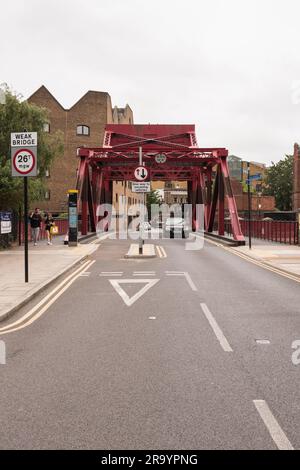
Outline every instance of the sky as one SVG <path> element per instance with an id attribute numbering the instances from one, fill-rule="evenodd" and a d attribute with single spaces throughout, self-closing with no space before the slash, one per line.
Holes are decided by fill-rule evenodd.
<path id="1" fill-rule="evenodd" d="M 133 110 L 135 123 L 195 124 L 199 147 L 227 147 L 230 153 L 247 160 L 268 163 L 278 161 L 293 150 L 293 144 L 300 141 L 300 0 L 147 0 L 11 0 L 0 5 L 0 83 L 4 82 L 26 99 L 43 83 L 64 107 L 70 107 L 88 90 L 108 91 L 114 104 L 122 108 L 127 102 Z"/>

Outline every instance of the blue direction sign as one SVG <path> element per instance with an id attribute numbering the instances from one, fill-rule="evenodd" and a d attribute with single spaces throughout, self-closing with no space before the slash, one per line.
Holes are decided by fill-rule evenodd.
<path id="1" fill-rule="evenodd" d="M 252 181 L 258 180 L 262 180 L 262 174 L 253 174 L 255 175 L 250 175 L 249 179 L 246 180 L 246 182 L 247 184 Z"/>

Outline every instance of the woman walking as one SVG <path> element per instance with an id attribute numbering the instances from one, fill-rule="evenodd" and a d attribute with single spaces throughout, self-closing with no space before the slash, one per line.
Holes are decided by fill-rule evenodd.
<path id="1" fill-rule="evenodd" d="M 47 235 L 47 243 L 48 245 L 52 245 L 52 233 L 51 229 L 54 225 L 54 220 L 51 213 L 47 213 L 45 221 L 45 228 Z"/>

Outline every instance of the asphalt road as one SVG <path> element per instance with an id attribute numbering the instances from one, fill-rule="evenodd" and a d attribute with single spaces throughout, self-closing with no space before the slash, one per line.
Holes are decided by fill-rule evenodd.
<path id="1" fill-rule="evenodd" d="M 186 251 L 184 240 L 159 241 L 167 256 L 149 260 L 124 260 L 129 241 L 109 240 L 102 242 L 85 274 L 78 276 L 54 301 L 53 296 L 60 293 L 60 287 L 49 299 L 53 304 L 36 310 L 34 315 L 41 314 L 36 320 L 32 315 L 22 322 L 22 317 L 29 307 L 0 327 L 8 326 L 20 318 L 21 329 L 0 331 L 0 339 L 6 342 L 7 364 L 0 366 L 0 449 L 273 449 L 300 448 L 300 367 L 292 364 L 292 343 L 300 337 L 300 287 L 298 283 L 255 265 L 218 246 L 208 243 L 200 251 Z M 269 344 L 261 344 L 256 340 L 267 340 Z M 145 285 L 149 290 L 140 292 Z"/>

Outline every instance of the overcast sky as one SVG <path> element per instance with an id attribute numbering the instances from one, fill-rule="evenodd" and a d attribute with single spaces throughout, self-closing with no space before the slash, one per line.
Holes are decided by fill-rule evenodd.
<path id="1" fill-rule="evenodd" d="M 127 103 L 133 108 L 135 123 L 196 123 L 199 146 L 226 146 L 230 152 L 243 158 L 267 163 L 281 159 L 285 153 L 291 153 L 294 141 L 300 141 L 300 0 L 52 0 L 11 0 L 0 4 L 0 82 L 6 82 L 26 98 L 44 83 L 64 107 L 69 107 L 89 89 L 109 92 L 114 105 L 123 106 Z"/>

